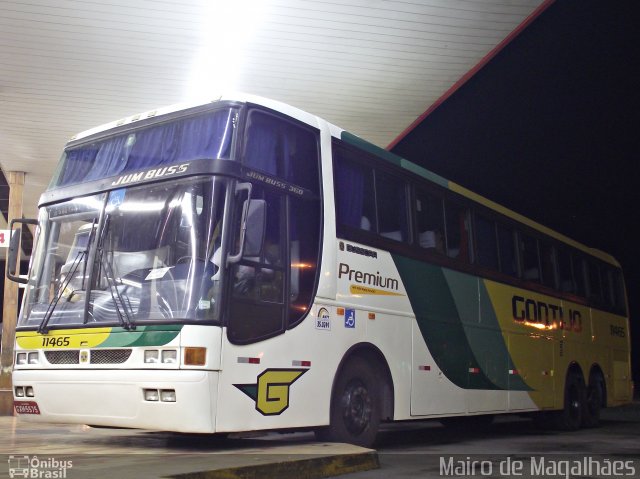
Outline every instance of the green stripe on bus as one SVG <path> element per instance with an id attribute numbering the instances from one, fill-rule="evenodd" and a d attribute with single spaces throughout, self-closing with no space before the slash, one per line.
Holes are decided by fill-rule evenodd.
<path id="1" fill-rule="evenodd" d="M 341 132 L 341 139 L 347 143 L 355 146 L 362 150 L 384 159 L 400 167 L 402 166 L 400 157 L 392 153 L 362 139 L 357 136 L 345 131 Z"/>
<path id="2" fill-rule="evenodd" d="M 475 358 L 479 358 L 480 367 L 492 383 L 496 384 L 500 389 L 521 390 L 532 390 L 518 375 L 509 375 L 509 370 L 517 370 L 511 358 L 494 309 L 483 281 L 478 277 L 444 268 L 443 272 L 456 305 L 467 340 Z"/>
<path id="3" fill-rule="evenodd" d="M 155 325 L 153 326 L 142 326 L 133 331 L 126 330 L 123 328 L 114 328 L 107 340 L 100 345 L 100 347 L 151 346 L 162 346 L 173 340 L 179 333 L 183 326 L 181 325 Z"/>
<path id="4" fill-rule="evenodd" d="M 445 188 L 449 188 L 449 181 L 446 179 L 418 165 L 396 155 L 390 152 L 364 140 L 344 130 L 341 135 L 341 139 L 347 143 L 357 147 L 380 158 L 384 159 L 398 166 L 427 179 Z"/>
<path id="5" fill-rule="evenodd" d="M 493 383 L 485 373 L 481 364 L 477 361 L 468 340 L 450 287 L 442 268 L 400 256 L 392 255 L 406 290 L 422 335 L 436 363 L 448 379 L 461 388 L 493 390 L 502 389 L 498 384 Z M 469 374 L 471 368 L 479 368 L 479 373 Z"/>

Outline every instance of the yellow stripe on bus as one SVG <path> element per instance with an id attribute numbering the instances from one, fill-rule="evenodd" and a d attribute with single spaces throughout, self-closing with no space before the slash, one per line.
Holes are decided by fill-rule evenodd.
<path id="1" fill-rule="evenodd" d="M 78 329 L 57 330 L 42 334 L 34 331 L 26 332 L 20 332 L 16 334 L 16 341 L 19 347 L 23 349 L 45 349 L 54 348 L 58 349 L 71 348 L 90 348 L 98 346 L 108 338 L 112 330 L 111 326 L 106 328 Z"/>
<path id="2" fill-rule="evenodd" d="M 350 285 L 350 293 L 354 295 L 373 295 L 396 296 L 404 296 L 403 294 L 397 293 L 392 292 L 384 290 L 356 285 Z"/>

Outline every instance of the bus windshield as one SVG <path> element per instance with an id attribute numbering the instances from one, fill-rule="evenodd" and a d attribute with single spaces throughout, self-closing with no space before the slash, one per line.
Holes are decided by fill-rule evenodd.
<path id="1" fill-rule="evenodd" d="M 227 179 L 209 176 L 184 179 L 126 188 L 71 200 L 42 208 L 39 221 L 40 233 L 35 250 L 24 310 L 19 323 L 20 327 L 37 327 L 43 331 L 50 327 L 88 325 L 119 325 L 130 329 L 140 322 L 217 321 L 220 309 L 217 266 L 213 254 L 220 245 Z"/>

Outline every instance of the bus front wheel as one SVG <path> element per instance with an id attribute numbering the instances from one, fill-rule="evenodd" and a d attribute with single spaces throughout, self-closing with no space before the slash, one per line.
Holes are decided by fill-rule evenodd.
<path id="1" fill-rule="evenodd" d="M 364 447 L 369 447 L 374 444 L 381 418 L 381 405 L 380 382 L 375 373 L 363 358 L 357 357 L 350 360 L 341 372 L 335 385 L 331 400 L 330 419 L 330 426 L 316 430 L 316 437 L 321 441 L 350 443 Z"/>

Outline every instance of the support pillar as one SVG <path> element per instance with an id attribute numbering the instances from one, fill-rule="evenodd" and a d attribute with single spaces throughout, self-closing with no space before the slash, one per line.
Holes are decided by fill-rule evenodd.
<path id="1" fill-rule="evenodd" d="M 13 415 L 13 399 L 11 375 L 13 369 L 15 332 L 17 317 L 19 311 L 18 296 L 18 284 L 7 279 L 5 270 L 3 310 L 2 337 L 0 357 L 0 415 Z M 7 172 L 7 181 L 10 189 L 7 221 L 10 225 L 11 219 L 22 218 L 23 204 L 23 195 L 25 172 Z"/>

